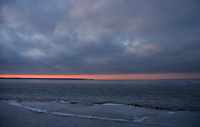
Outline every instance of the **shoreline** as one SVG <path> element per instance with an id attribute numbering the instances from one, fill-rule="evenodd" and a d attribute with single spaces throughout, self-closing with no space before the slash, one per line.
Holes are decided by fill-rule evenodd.
<path id="1" fill-rule="evenodd" d="M 5 127 L 10 127 L 17 126 L 15 127 L 29 126 L 33 127 L 42 126 L 55 127 L 53 126 L 63 127 L 67 126 L 72 127 L 72 126 L 81 127 L 95 126 L 96 127 L 103 127 L 107 126 L 114 127 L 118 126 L 129 127 L 135 126 L 140 127 L 155 127 L 178 126 L 189 126 L 196 127 L 200 124 L 199 119 L 200 114 L 193 112 L 173 111 L 161 110 L 149 109 L 137 107 L 119 106 L 115 105 L 111 106 L 105 105 L 95 105 L 91 106 L 68 104 L 69 103 L 49 102 L 27 102 L 5 101 L 0 101 L 0 119 L 1 117 L 0 123 L 2 127 L 7 126 Z"/>
<path id="2" fill-rule="evenodd" d="M 8 101 L 25 102 L 53 102 L 66 104 L 79 105 L 91 106 L 98 105 L 115 106 L 123 106 L 121 105 L 125 106 L 129 106 L 139 108 L 151 109 L 155 110 L 166 111 L 184 111 L 195 112 L 200 113 L 200 112 L 197 107 L 191 107 L 187 109 L 188 108 L 179 108 L 177 107 L 178 108 L 163 107 L 156 105 L 149 104 L 145 104 L 141 105 L 143 104 L 133 103 L 118 103 L 111 101 L 105 101 L 101 102 L 89 101 L 90 102 L 84 101 L 78 101 L 66 100 L 58 99 L 60 100 L 51 99 L 41 100 L 35 99 L 23 98 L 25 99 L 19 98 L 8 98 L 10 99 L 6 98 L 0 98 L 0 101 Z"/>
<path id="3" fill-rule="evenodd" d="M 76 126 L 77 127 L 90 127 L 88 126 L 103 127 L 107 126 L 114 127 L 119 126 L 130 127 L 134 126 L 141 127 L 161 127 L 157 125 L 143 124 L 139 123 L 145 119 L 143 118 L 134 120 L 136 122 L 132 122 L 123 118 L 123 119 L 112 117 L 104 117 L 105 113 L 101 116 L 96 115 L 90 110 L 95 111 L 99 110 L 98 112 L 104 111 L 105 107 L 104 106 L 100 106 L 100 110 L 98 107 L 93 106 L 93 107 L 89 106 L 87 107 L 83 106 L 59 104 L 57 105 L 53 103 L 41 102 L 29 103 L 31 102 L 18 103 L 15 105 L 10 105 L 4 102 L 0 102 L 0 125 L 3 127 L 27 127 L 25 126 L 34 127 L 42 126 L 49 127 L 65 127 L 67 126 L 72 127 Z M 53 109 L 50 110 L 50 109 L 45 112 L 41 112 L 42 110 L 37 108 L 40 106 L 44 108 L 49 107 Z M 59 111 L 63 110 L 63 106 L 68 106 L 65 110 L 69 110 L 69 113 L 65 112 L 61 112 Z M 87 112 L 91 112 L 88 115 Z M 55 107 L 52 108 L 53 105 Z"/>

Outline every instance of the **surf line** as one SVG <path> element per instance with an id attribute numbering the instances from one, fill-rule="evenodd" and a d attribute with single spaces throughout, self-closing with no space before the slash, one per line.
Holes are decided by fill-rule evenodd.
<path id="1" fill-rule="evenodd" d="M 96 116 L 82 115 L 73 114 L 69 113 L 55 112 L 49 112 L 45 110 L 31 107 L 27 106 L 24 106 L 20 104 L 15 101 L 9 101 L 7 104 L 11 106 L 12 106 L 28 110 L 40 113 L 44 113 L 54 115 L 60 116 L 71 117 L 85 118 L 90 119 L 104 120 L 108 121 L 123 122 L 133 122 L 142 123 L 143 120 L 148 118 L 149 117 L 145 117 L 139 118 L 141 117 L 135 117 L 132 119 L 120 119 L 114 118 L 100 117 Z"/>
<path id="2" fill-rule="evenodd" d="M 63 116 L 72 117 L 87 118 L 91 119 L 95 119 L 104 120 L 110 121 L 125 122 L 131 122 L 129 120 L 123 119 L 108 118 L 104 117 L 91 116 L 83 115 L 79 115 L 67 113 L 53 112 L 50 113 L 53 115 Z"/>
<path id="3" fill-rule="evenodd" d="M 61 116 L 74 117 L 84 118 L 93 119 L 105 120 L 110 121 L 126 122 L 130 122 L 129 120 L 123 119 L 108 118 L 104 117 L 91 116 L 85 115 L 79 115 L 67 113 L 55 112 L 47 112 L 46 110 L 35 108 L 30 107 L 26 106 L 24 106 L 20 104 L 15 101 L 9 101 L 7 104 L 11 106 L 12 106 L 28 110 L 40 113 L 45 113 L 53 115 Z"/>

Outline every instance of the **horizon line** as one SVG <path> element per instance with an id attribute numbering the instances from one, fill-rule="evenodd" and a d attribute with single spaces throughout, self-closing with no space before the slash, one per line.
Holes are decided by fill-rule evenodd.
<path id="1" fill-rule="evenodd" d="M 89 74 L 83 75 L 39 75 L 23 74 L 0 74 L 0 77 L 5 78 L 50 78 L 71 78 L 86 79 L 103 80 L 125 80 L 142 79 L 176 79 L 200 79 L 200 73 L 158 73 L 156 74 L 99 74 L 87 75 Z"/>

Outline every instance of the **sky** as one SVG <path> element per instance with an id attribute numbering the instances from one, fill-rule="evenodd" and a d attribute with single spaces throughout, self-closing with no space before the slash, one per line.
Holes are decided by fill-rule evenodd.
<path id="1" fill-rule="evenodd" d="M 127 78 L 132 79 L 145 77 L 148 78 L 159 76 L 163 78 L 167 77 L 176 78 L 200 78 L 200 0 L 0 0 L 0 76 L 11 75 L 37 75 L 72 76 L 76 77 L 80 76 L 84 77 L 101 76 L 114 79 Z"/>

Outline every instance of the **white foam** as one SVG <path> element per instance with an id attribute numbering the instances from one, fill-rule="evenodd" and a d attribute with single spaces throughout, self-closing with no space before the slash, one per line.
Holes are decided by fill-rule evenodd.
<path id="1" fill-rule="evenodd" d="M 91 116 L 83 115 L 79 115 L 67 113 L 53 112 L 50 113 L 53 115 L 64 116 L 73 117 L 86 118 L 91 119 L 95 119 L 104 120 L 111 121 L 126 122 L 131 122 L 129 120 L 123 119 L 108 118 L 104 117 Z"/>
<path id="2" fill-rule="evenodd" d="M 15 101 L 9 101 L 8 104 L 9 105 L 17 107 L 26 109 L 40 113 L 47 113 L 47 111 L 42 109 L 32 108 L 33 107 L 24 106 L 20 104 Z"/>
<path id="3" fill-rule="evenodd" d="M 142 123 L 143 121 L 144 120 L 148 118 L 149 117 L 134 117 L 133 120 L 123 119 L 112 118 L 102 117 L 94 116 L 84 115 L 80 115 L 68 113 L 56 112 L 48 112 L 45 110 L 31 107 L 25 106 L 20 104 L 15 101 L 10 101 L 6 104 L 13 106 L 29 110 L 40 113 L 45 113 L 53 115 L 62 116 L 73 117 L 84 118 L 93 119 L 104 120 L 109 121 L 124 122 L 137 122 Z M 108 103 L 105 105 L 110 105 L 108 106 L 112 105 L 117 106 L 122 104 L 116 104 Z"/>
<path id="4" fill-rule="evenodd" d="M 175 112 L 168 112 L 169 115 L 175 114 Z"/>
<path id="5" fill-rule="evenodd" d="M 126 106 L 124 104 L 120 104 L 110 103 L 104 103 L 106 104 L 102 104 L 100 105 L 109 106 Z"/>
<path id="6" fill-rule="evenodd" d="M 142 123 L 143 121 L 144 120 L 148 118 L 149 117 L 134 117 L 134 120 L 132 121 Z"/>
<path id="7" fill-rule="evenodd" d="M 62 100 L 61 99 L 60 103 L 67 104 L 68 104 L 70 103 Z"/>
<path id="8" fill-rule="evenodd" d="M 15 101 L 9 101 L 8 104 L 9 105 L 17 107 L 21 107 L 23 106 L 19 104 Z"/>
<path id="9" fill-rule="evenodd" d="M 35 111 L 41 113 L 47 113 L 47 111 L 46 110 L 34 108 L 26 106 L 23 106 L 23 108 L 33 111 Z"/>

